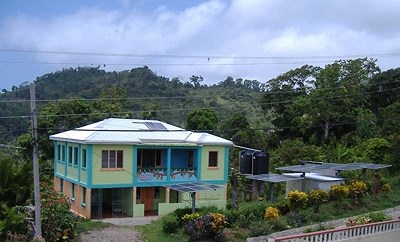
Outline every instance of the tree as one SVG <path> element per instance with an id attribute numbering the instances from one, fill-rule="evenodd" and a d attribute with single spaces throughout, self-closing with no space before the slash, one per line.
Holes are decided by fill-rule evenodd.
<path id="1" fill-rule="evenodd" d="M 230 139 L 231 139 L 240 131 L 248 131 L 250 127 L 250 125 L 246 115 L 245 112 L 236 112 L 232 114 L 224 121 L 223 121 L 220 127 L 220 135 L 225 138 Z"/>
<path id="2" fill-rule="evenodd" d="M 196 86 L 196 88 L 201 86 L 201 82 L 203 81 L 203 77 L 201 76 L 196 76 L 192 75 L 190 78 L 190 82 L 192 83 L 195 88 Z"/>
<path id="3" fill-rule="evenodd" d="M 148 120 L 155 119 L 153 120 L 158 120 L 160 118 L 158 113 L 157 112 L 159 109 L 158 105 L 153 103 L 146 103 L 142 108 L 143 112 L 142 113 L 142 118 Z"/>
<path id="4" fill-rule="evenodd" d="M 386 107 L 382 108 L 379 109 L 379 115 L 381 118 L 381 134 L 385 136 L 395 135 L 400 134 L 400 121 L 399 117 L 400 111 L 400 101 L 397 101 Z"/>
<path id="5" fill-rule="evenodd" d="M 316 74 L 315 84 L 314 89 L 311 90 L 310 95 L 306 95 L 309 99 L 302 108 L 302 111 L 309 115 L 313 125 L 317 125 L 323 129 L 323 142 L 327 140 L 331 130 L 345 124 L 339 123 L 354 122 L 354 113 L 356 108 L 361 106 L 368 101 L 367 95 L 363 94 L 364 86 L 372 76 L 379 72 L 379 69 L 376 65 L 376 60 L 367 59 L 345 60 L 336 61 L 332 64 L 328 65 Z M 337 133 L 339 137 L 343 133 Z"/>
<path id="6" fill-rule="evenodd" d="M 271 117 L 271 122 L 277 129 L 275 130 L 280 139 L 292 138 L 297 137 L 301 137 L 302 135 L 296 127 L 292 127 L 292 121 L 299 113 L 290 113 L 288 110 L 292 104 L 296 97 L 304 96 L 308 93 L 313 83 L 315 75 L 321 68 L 308 65 L 305 65 L 301 67 L 287 72 L 279 76 L 268 81 L 264 95 L 260 98 L 260 105 L 265 114 Z"/>
<path id="7" fill-rule="evenodd" d="M 93 110 L 94 108 L 98 114 L 98 119 L 103 119 L 109 117 L 121 117 L 119 118 L 129 117 L 126 112 L 122 112 L 126 106 L 127 102 L 127 91 L 115 85 L 112 85 L 103 89 L 100 93 L 99 97 L 100 99 L 95 102 L 93 106 Z"/>
<path id="8" fill-rule="evenodd" d="M 373 76 L 369 83 L 368 90 L 370 93 L 370 99 L 368 105 L 374 112 L 378 112 L 378 109 L 386 107 L 399 100 L 400 98 L 400 67 L 395 69 L 390 69 L 386 71 L 377 74 Z"/>
<path id="9" fill-rule="evenodd" d="M 216 130 L 217 125 L 218 121 L 217 113 L 213 110 L 207 109 L 199 109 L 191 111 L 187 116 L 186 119 L 186 129 L 191 130 L 199 130 L 212 132 L 212 131 Z"/>
<path id="10" fill-rule="evenodd" d="M 281 139 L 288 137 L 302 137 L 306 140 L 310 141 L 311 137 L 316 142 L 322 143 L 327 142 L 329 137 L 340 137 L 344 134 L 354 130 L 356 120 L 355 115 L 356 109 L 361 107 L 368 102 L 368 95 L 364 93 L 366 90 L 366 85 L 373 76 L 379 73 L 380 69 L 376 64 L 376 60 L 364 58 L 365 59 L 345 60 L 339 60 L 322 68 L 306 66 L 290 71 L 276 78 L 269 81 L 268 89 L 261 100 L 261 106 L 265 112 L 272 111 L 273 115 L 272 123 L 277 127 L 280 134 Z"/>

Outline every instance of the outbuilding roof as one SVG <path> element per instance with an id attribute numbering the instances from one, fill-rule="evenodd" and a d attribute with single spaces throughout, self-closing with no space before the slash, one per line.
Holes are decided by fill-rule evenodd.
<path id="1" fill-rule="evenodd" d="M 214 135 L 206 133 L 199 133 L 191 131 L 187 131 L 181 128 L 160 121 L 154 120 L 126 119 L 111 118 L 85 126 L 49 136 L 51 140 L 90 144 L 143 144 L 141 145 L 157 144 L 194 145 L 201 145 L 205 144 L 212 145 L 233 145 L 232 141 L 230 141 Z"/>

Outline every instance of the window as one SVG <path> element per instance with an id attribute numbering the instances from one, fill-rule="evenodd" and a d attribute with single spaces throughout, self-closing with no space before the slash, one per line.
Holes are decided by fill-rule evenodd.
<path id="1" fill-rule="evenodd" d="M 68 164 L 71 165 L 72 165 L 73 151 L 72 147 L 68 147 Z"/>
<path id="2" fill-rule="evenodd" d="M 218 152 L 216 151 L 210 151 L 209 154 L 208 167 L 218 167 Z"/>
<path id="3" fill-rule="evenodd" d="M 82 205 L 86 205 L 86 188 L 84 187 L 82 187 Z"/>
<path id="4" fill-rule="evenodd" d="M 62 163 L 65 163 L 66 159 L 66 146 L 64 145 L 62 145 Z"/>
<path id="5" fill-rule="evenodd" d="M 74 200 L 75 198 L 75 184 L 71 183 L 71 200 Z"/>
<path id="6" fill-rule="evenodd" d="M 81 159 L 82 163 L 81 161 L 82 168 L 86 168 L 87 164 L 87 153 L 86 149 L 82 149 L 82 155 Z"/>
<path id="7" fill-rule="evenodd" d="M 138 167 L 149 168 L 157 167 L 161 167 L 162 165 L 162 150 L 160 149 L 152 150 L 154 149 L 141 149 L 143 150 L 138 150 Z"/>
<path id="8" fill-rule="evenodd" d="M 61 157 L 63 157 L 61 155 L 62 149 L 61 145 L 57 145 L 57 160 L 60 161 L 61 161 Z"/>
<path id="9" fill-rule="evenodd" d="M 160 197 L 160 188 L 159 187 L 155 187 L 154 190 L 154 197 L 155 199 L 159 199 Z"/>
<path id="10" fill-rule="evenodd" d="M 103 150 L 102 153 L 102 168 L 123 168 L 123 151 L 121 150 Z"/>
<path id="11" fill-rule="evenodd" d="M 60 192 L 63 193 L 63 179 L 60 178 Z"/>
<path id="12" fill-rule="evenodd" d="M 187 165 L 189 168 L 193 168 L 193 158 L 194 158 L 193 154 L 194 154 L 193 150 L 189 150 L 188 152 Z"/>
<path id="13" fill-rule="evenodd" d="M 78 147 L 74 147 L 74 166 L 78 166 L 78 160 L 79 156 L 78 155 L 79 151 Z"/>

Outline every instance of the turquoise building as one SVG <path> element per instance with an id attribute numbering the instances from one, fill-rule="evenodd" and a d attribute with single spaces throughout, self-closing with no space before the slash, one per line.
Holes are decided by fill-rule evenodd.
<path id="1" fill-rule="evenodd" d="M 131 216 L 164 215 L 178 208 L 190 207 L 192 199 L 188 192 L 180 192 L 170 189 L 169 185 L 200 181 L 221 186 L 221 189 L 202 191 L 196 193 L 196 204 L 200 206 L 205 205 L 213 205 L 223 208 L 226 204 L 226 190 L 228 170 L 229 147 L 233 145 L 230 141 L 211 134 L 188 131 L 166 123 L 154 120 L 124 119 L 111 118 L 79 128 L 49 136 L 54 142 L 54 188 L 66 195 L 71 200 L 71 209 L 83 217 L 90 218 L 122 217 Z"/>

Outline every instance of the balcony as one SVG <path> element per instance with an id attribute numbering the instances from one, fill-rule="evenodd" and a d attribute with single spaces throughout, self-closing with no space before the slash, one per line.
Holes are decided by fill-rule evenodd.
<path id="1" fill-rule="evenodd" d="M 161 147 L 163 148 L 146 148 L 138 149 L 137 154 L 137 171 L 136 169 L 137 177 L 136 181 L 140 184 L 151 183 L 186 182 L 198 180 L 197 175 L 200 158 L 198 149 L 193 149 L 169 147 L 167 148 Z"/>
<path id="2" fill-rule="evenodd" d="M 148 182 L 155 183 L 159 182 L 192 181 L 197 181 L 197 168 L 189 168 L 171 168 L 168 175 L 168 168 L 138 168 L 137 173 L 137 183 L 144 183 Z"/>

